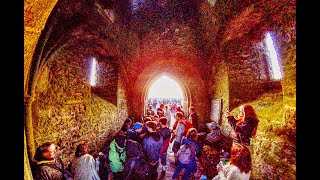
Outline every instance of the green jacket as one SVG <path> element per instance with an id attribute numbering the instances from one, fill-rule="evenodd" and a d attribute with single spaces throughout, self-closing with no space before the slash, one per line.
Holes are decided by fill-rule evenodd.
<path id="1" fill-rule="evenodd" d="M 115 173 L 120 172 L 124 169 L 123 162 L 124 162 L 126 158 L 126 154 L 125 147 L 122 148 L 118 146 L 114 139 L 110 144 L 109 156 L 108 157 L 110 161 L 110 165 L 111 171 Z"/>

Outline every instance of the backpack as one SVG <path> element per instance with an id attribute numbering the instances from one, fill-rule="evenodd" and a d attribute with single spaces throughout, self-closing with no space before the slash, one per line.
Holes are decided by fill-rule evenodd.
<path id="1" fill-rule="evenodd" d="M 184 144 L 184 146 L 183 144 L 179 150 L 178 149 L 177 155 L 178 161 L 183 164 L 187 164 L 191 162 L 191 160 L 195 157 L 195 153 L 194 149 L 192 149 L 191 145 Z"/>
<path id="2" fill-rule="evenodd" d="M 215 129 L 210 132 L 206 135 L 206 140 L 207 140 L 211 143 L 213 143 L 219 141 L 221 138 L 221 134 L 220 129 L 216 128 L 218 129 Z"/>
<path id="3" fill-rule="evenodd" d="M 186 135 L 189 129 L 193 127 L 192 123 L 190 121 L 186 120 L 185 122 L 184 120 L 185 130 L 183 134 L 183 136 L 187 136 Z"/>

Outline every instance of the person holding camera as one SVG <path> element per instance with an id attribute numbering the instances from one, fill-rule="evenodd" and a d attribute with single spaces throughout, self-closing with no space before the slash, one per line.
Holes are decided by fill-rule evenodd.
<path id="1" fill-rule="evenodd" d="M 238 119 L 235 119 L 235 117 L 231 115 L 231 114 L 227 109 L 226 116 L 227 118 L 229 123 L 233 129 L 231 133 L 231 138 L 232 136 L 234 142 L 242 143 L 243 144 L 247 146 L 250 146 L 250 142 L 251 138 L 255 136 L 256 134 L 257 129 L 259 121 L 259 120 L 256 113 L 254 109 L 251 105 L 247 104 L 246 104 L 239 106 L 239 115 Z"/>

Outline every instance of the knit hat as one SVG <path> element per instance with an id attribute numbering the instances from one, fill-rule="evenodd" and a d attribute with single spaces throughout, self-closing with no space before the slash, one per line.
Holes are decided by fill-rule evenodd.
<path id="1" fill-rule="evenodd" d="M 134 131 L 141 128 L 143 125 L 139 122 L 135 122 L 133 126 L 133 131 Z"/>

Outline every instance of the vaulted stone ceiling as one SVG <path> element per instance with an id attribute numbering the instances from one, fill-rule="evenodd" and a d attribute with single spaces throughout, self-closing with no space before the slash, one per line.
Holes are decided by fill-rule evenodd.
<path id="1" fill-rule="evenodd" d="M 270 1 L 258 0 L 227 0 L 223 1 L 201 0 L 154 0 L 150 1 L 134 0 L 59 0 L 55 5 L 43 29 L 33 56 L 33 63 L 31 68 L 35 69 L 40 64 L 45 63 L 53 54 L 64 55 L 59 52 L 72 50 L 79 59 L 85 58 L 85 54 L 89 54 L 103 60 L 108 57 L 117 57 L 123 67 L 130 69 L 131 78 L 136 78 L 136 74 L 142 69 L 151 65 L 150 63 L 156 59 L 163 60 L 177 59 L 184 60 L 198 68 L 205 80 L 208 76 L 208 64 L 213 63 L 206 60 L 217 51 L 223 52 L 229 41 L 247 35 L 251 39 L 261 40 L 265 31 L 283 22 L 289 14 L 295 15 L 295 0 L 287 0 L 275 3 Z M 27 26 L 37 21 L 25 19 Z M 285 7 L 292 7 L 284 11 Z M 24 11 L 28 14 L 28 8 Z"/>
<path id="2" fill-rule="evenodd" d="M 148 1 L 136 0 L 132 1 L 126 0 L 59 0 L 56 4 L 47 20 L 39 38 L 33 54 L 33 63 L 31 68 L 35 69 L 40 64 L 45 63 L 54 53 L 58 55 L 65 51 L 71 50 L 80 58 L 86 54 L 90 54 L 100 59 L 112 56 L 117 58 L 122 66 L 129 68 L 133 78 L 142 69 L 149 66 L 154 59 L 168 59 L 176 58 L 184 59 L 198 68 L 205 80 L 206 78 L 210 61 L 206 61 L 210 56 L 214 55 L 217 50 L 222 52 L 229 42 L 239 37 L 246 36 L 253 40 L 262 38 L 265 31 L 290 19 L 295 15 L 295 0 L 288 0 L 277 2 L 258 0 L 227 0 L 223 1 L 201 0 L 157 0 Z M 32 27 L 37 28 L 34 24 L 42 20 L 32 7 L 39 8 L 39 6 L 32 6 L 33 1 L 27 2 L 25 12 L 27 17 L 34 17 L 25 20 L 26 28 Z M 46 7 L 41 6 L 42 10 L 51 6 Z M 25 42 L 31 42 L 27 38 Z M 49 13 L 44 10 L 44 14 Z"/>
<path id="3" fill-rule="evenodd" d="M 49 54 L 63 45 L 67 42 L 76 45 L 80 43 L 85 46 L 88 39 L 93 47 L 92 42 L 95 42 L 98 48 L 93 48 L 96 52 L 100 49 L 105 49 L 107 45 L 103 45 L 103 39 L 116 39 L 119 37 L 112 37 L 113 33 L 108 30 L 110 26 L 115 26 L 116 28 L 137 33 L 140 39 L 141 39 L 151 32 L 156 32 L 160 39 L 162 34 L 169 34 L 181 30 L 178 28 L 187 26 L 191 28 L 193 38 L 196 38 L 195 48 L 204 51 L 210 50 L 212 46 L 216 45 L 223 46 L 219 43 L 229 41 L 251 31 L 267 27 L 266 22 L 275 23 L 268 18 L 273 14 L 280 13 L 282 5 L 292 1 L 284 1 L 277 3 L 268 2 L 259 0 L 250 1 L 246 0 L 241 1 L 237 0 L 214 1 L 208 0 L 160 0 L 156 1 L 128 0 L 81 0 L 79 1 L 69 0 L 58 1 L 47 22 L 42 38 L 42 41 L 46 41 L 42 53 Z M 208 6 L 209 2 L 214 2 L 214 6 Z M 269 7 L 273 4 L 278 4 L 272 9 Z M 115 23 L 110 23 L 111 18 Z M 103 50 L 98 53 L 103 55 Z M 96 42 L 91 40 L 96 38 Z"/>
<path id="4" fill-rule="evenodd" d="M 86 46 L 86 41 L 90 41 L 92 47 L 94 42 L 100 47 L 105 48 L 104 45 L 98 42 L 103 42 L 103 39 L 116 39 L 120 37 L 111 37 L 117 33 L 110 32 L 110 26 L 114 26 L 115 29 L 120 28 L 127 30 L 131 30 L 133 33 L 137 33 L 141 40 L 149 31 L 155 31 L 160 34 L 164 32 L 171 32 L 176 29 L 167 28 L 172 24 L 180 24 L 187 25 L 194 28 L 198 26 L 199 15 L 197 2 L 192 0 L 184 1 L 147 1 L 142 3 L 133 11 L 129 1 L 128 0 L 112 1 L 102 1 L 94 0 L 88 1 L 82 0 L 78 1 L 68 0 L 58 1 L 48 20 L 42 36 L 43 41 L 46 40 L 44 48 L 42 52 L 48 52 L 48 55 L 64 45 L 70 44 Z M 108 14 L 112 13 L 114 17 L 114 22 L 110 24 L 110 19 Z M 92 48 L 96 51 L 100 48 Z M 92 39 L 97 39 L 96 41 L 92 41 Z M 103 51 L 99 52 L 103 55 Z"/>

